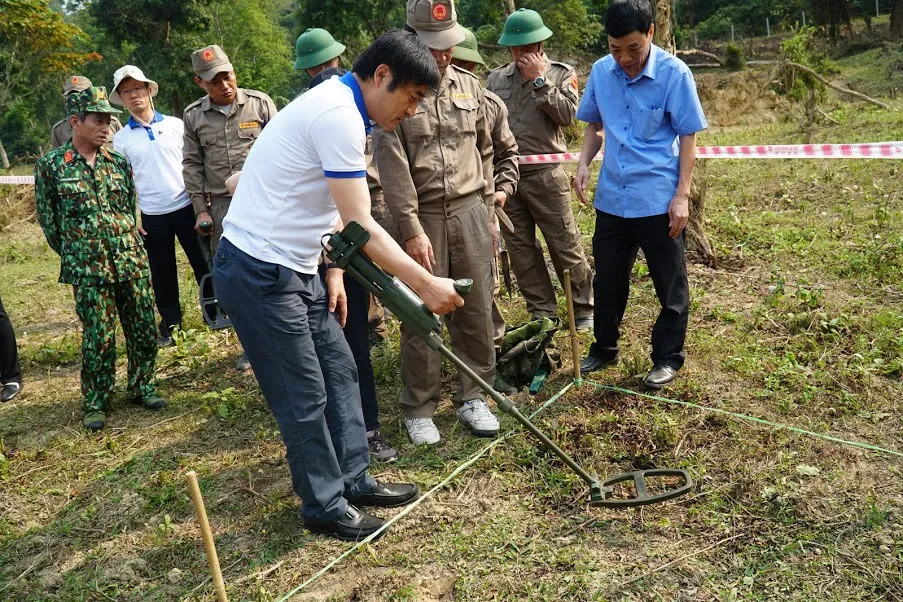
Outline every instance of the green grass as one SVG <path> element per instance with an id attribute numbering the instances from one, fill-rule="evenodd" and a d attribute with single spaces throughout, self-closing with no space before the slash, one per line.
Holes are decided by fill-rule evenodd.
<path id="1" fill-rule="evenodd" d="M 653 465 L 687 468 L 699 483 L 689 498 L 644 510 L 612 511 L 586 507 L 583 483 L 522 432 L 510 438 L 393 528 L 383 540 L 353 555 L 297 600 L 439 600 L 453 592 L 454 600 L 903 600 L 903 493 L 899 462 L 892 458 L 646 399 L 599 390 L 587 384 L 569 392 L 537 420 L 544 430 L 586 466 L 604 476 Z M 127 405 L 119 394 L 106 431 L 90 436 L 82 432 L 78 390 L 79 336 L 69 288 L 56 284 L 58 265 L 33 222 L 0 232 L 0 293 L 17 329 L 26 376 L 26 396 L 0 408 L 0 600 L 214 600 L 202 544 L 183 477 L 188 470 L 198 471 L 231 600 L 270 601 L 289 591 L 347 546 L 302 530 L 278 431 L 253 378 L 231 368 L 239 349 L 232 333 L 206 331 L 196 308 L 196 286 L 183 268 L 182 299 L 188 314 L 176 347 L 160 352 L 157 377 L 171 407 L 157 415 Z M 716 269 L 691 264 L 691 319 L 686 370 L 666 395 L 903 451 L 900 399 L 903 395 L 903 203 L 898 161 L 713 161 L 704 167 L 708 188 L 706 229 L 719 258 Z M 373 467 L 382 478 L 412 480 L 426 491 L 485 444 L 458 428 L 447 396 L 436 418 L 444 440 L 436 449 L 413 449 L 400 423 L 397 323 L 391 323 L 392 338 L 373 353 L 385 434 L 403 453 L 398 464 Z M 635 389 L 649 364 L 649 333 L 658 308 L 648 270 L 638 263 L 623 331 L 621 364 L 591 377 L 602 383 Z M 902 114 L 857 106 L 828 107 L 834 123 L 809 134 L 819 143 L 900 139 Z M 797 143 L 805 138 L 789 120 L 766 127 L 704 134 L 700 144 Z M 524 410 L 532 409 L 570 380 L 567 360 L 538 399 L 517 398 Z M 592 210 L 574 204 L 587 248 L 592 230 Z M 524 320 L 525 310 L 517 298 L 502 301 L 510 321 Z M 568 337 L 556 338 L 563 358 L 570 358 Z M 454 374 L 445 366 L 446 393 L 453 392 Z M 503 416 L 503 430 L 516 428 Z"/>

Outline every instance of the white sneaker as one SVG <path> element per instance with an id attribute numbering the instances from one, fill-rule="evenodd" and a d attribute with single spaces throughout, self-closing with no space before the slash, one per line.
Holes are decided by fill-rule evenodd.
<path id="1" fill-rule="evenodd" d="M 416 445 L 433 445 L 439 442 L 441 437 L 439 432 L 431 418 L 415 418 L 411 419 L 405 419 L 405 425 L 412 443 Z"/>
<path id="2" fill-rule="evenodd" d="M 457 409 L 457 413 L 460 420 L 469 426 L 473 433 L 478 436 L 490 437 L 498 434 L 500 426 L 496 417 L 490 410 L 487 402 L 483 399 L 476 399 L 464 402 L 461 407 Z"/>

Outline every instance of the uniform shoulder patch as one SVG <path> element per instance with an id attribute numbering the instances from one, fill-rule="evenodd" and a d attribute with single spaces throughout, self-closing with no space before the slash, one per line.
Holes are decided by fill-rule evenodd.
<path id="1" fill-rule="evenodd" d="M 67 165 L 68 164 L 72 162 L 74 158 L 74 154 L 72 150 L 71 149 L 64 152 L 64 161 Z"/>
<path id="2" fill-rule="evenodd" d="M 265 93 L 257 90 L 247 89 L 241 89 L 248 95 L 257 98 L 267 100 L 271 100 L 271 98 Z"/>
<path id="3" fill-rule="evenodd" d="M 184 109 L 183 114 L 187 114 L 187 113 L 200 105 L 204 98 L 203 97 L 199 99 L 198 99 L 190 104 Z"/>
<path id="4" fill-rule="evenodd" d="M 474 74 L 469 71 L 465 70 L 454 65 L 449 65 L 449 67 L 453 68 L 458 76 L 465 76 L 473 80 L 479 81 L 479 78 Z"/>
<path id="5" fill-rule="evenodd" d="M 572 73 L 571 78 L 569 84 L 569 88 L 575 93 L 577 93 L 579 89 L 579 82 L 576 73 Z"/>

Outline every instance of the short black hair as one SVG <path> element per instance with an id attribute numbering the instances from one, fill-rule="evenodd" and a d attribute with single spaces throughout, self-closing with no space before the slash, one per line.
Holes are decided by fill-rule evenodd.
<path id="1" fill-rule="evenodd" d="M 651 0 L 613 0 L 607 10 L 605 18 L 605 26 L 607 34 L 613 38 L 620 38 L 635 32 L 647 34 L 654 21 L 654 14 Z"/>
<path id="2" fill-rule="evenodd" d="M 425 85 L 431 89 L 437 88 L 440 81 L 440 75 L 437 64 L 428 47 L 414 34 L 398 29 L 393 29 L 379 36 L 354 62 L 352 71 L 364 80 L 371 79 L 379 65 L 386 64 L 392 72 L 392 80 L 389 87 L 390 92 L 399 86 L 412 85 Z"/>

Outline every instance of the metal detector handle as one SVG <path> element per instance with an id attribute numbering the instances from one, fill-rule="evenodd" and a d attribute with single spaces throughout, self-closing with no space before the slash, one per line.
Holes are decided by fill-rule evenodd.
<path id="1" fill-rule="evenodd" d="M 213 222 L 209 221 L 202 221 L 199 225 L 200 230 L 204 232 L 209 234 L 212 230 L 214 225 Z"/>
<path id="2" fill-rule="evenodd" d="M 602 499 L 593 500 L 590 505 L 613 508 L 620 508 L 635 507 L 659 503 L 681 496 L 689 492 L 694 487 L 694 481 L 687 471 L 675 469 L 652 469 L 623 474 L 609 479 L 601 483 L 602 491 Z M 646 486 L 646 479 L 650 477 L 670 477 L 681 477 L 685 483 L 679 487 L 656 495 L 649 495 Z M 613 485 L 629 481 L 633 482 L 637 493 L 636 497 L 624 499 L 610 499 L 613 492 Z"/>
<path id="3" fill-rule="evenodd" d="M 468 278 L 460 279 L 454 281 L 454 287 L 457 292 L 462 296 L 468 294 L 472 290 L 473 284 L 473 280 Z"/>

